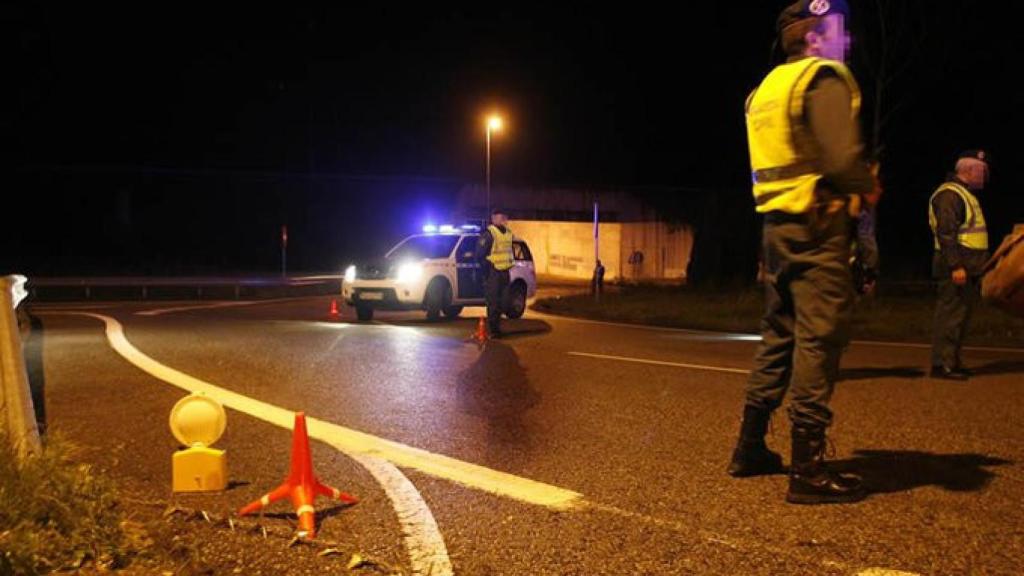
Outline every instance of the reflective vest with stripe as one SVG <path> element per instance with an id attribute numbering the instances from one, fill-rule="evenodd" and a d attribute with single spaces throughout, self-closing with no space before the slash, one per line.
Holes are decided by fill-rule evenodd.
<path id="1" fill-rule="evenodd" d="M 777 66 L 748 98 L 746 106 L 746 121 L 753 180 L 753 191 L 757 212 L 780 211 L 797 214 L 807 212 L 814 201 L 815 188 L 822 177 L 818 160 L 819 153 L 804 119 L 806 93 L 812 81 L 821 69 L 831 69 L 848 87 L 851 94 L 851 113 L 854 120 L 858 118 L 861 96 L 857 83 L 846 66 L 838 61 L 812 57 Z"/>
<path id="2" fill-rule="evenodd" d="M 966 187 L 954 182 L 945 182 L 934 192 L 929 200 L 929 224 L 932 230 L 934 239 L 934 246 L 936 250 L 941 249 L 937 233 L 938 224 L 934 209 L 933 201 L 938 194 L 944 191 L 953 191 L 963 200 L 965 207 L 965 218 L 958 231 L 957 239 L 959 244 L 966 248 L 977 250 L 987 250 L 989 246 L 986 222 L 979 202 L 975 195 Z"/>
<path id="3" fill-rule="evenodd" d="M 487 258 L 492 264 L 496 270 L 503 271 L 512 268 L 514 263 L 513 250 L 513 235 L 510 229 L 506 227 L 506 231 L 503 234 L 497 226 L 492 225 L 487 228 L 493 239 L 491 251 Z"/>

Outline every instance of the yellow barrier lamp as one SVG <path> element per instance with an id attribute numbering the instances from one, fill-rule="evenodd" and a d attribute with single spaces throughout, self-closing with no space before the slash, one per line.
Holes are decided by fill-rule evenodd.
<path id="1" fill-rule="evenodd" d="M 225 451 L 209 447 L 220 438 L 226 426 L 226 414 L 222 405 L 217 401 L 202 394 L 194 393 L 178 401 L 171 411 L 169 420 L 171 430 L 176 439 L 187 448 L 175 452 L 172 458 L 172 488 L 174 492 L 196 492 L 225 490 L 227 483 L 227 468 Z"/>

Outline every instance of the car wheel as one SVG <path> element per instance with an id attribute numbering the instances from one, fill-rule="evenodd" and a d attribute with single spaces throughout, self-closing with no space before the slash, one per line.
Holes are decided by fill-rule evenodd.
<path id="1" fill-rule="evenodd" d="M 446 280 L 438 279 L 431 282 L 427 290 L 427 294 L 425 299 L 427 318 L 428 320 L 435 321 L 439 319 L 443 310 L 451 306 L 452 296 L 452 290 L 450 285 Z"/>
<path id="2" fill-rule="evenodd" d="M 374 310 L 372 307 L 367 306 L 357 305 L 356 308 L 357 319 L 362 322 L 367 322 L 373 320 Z"/>
<path id="3" fill-rule="evenodd" d="M 447 306 L 443 311 L 444 315 L 448 318 L 456 318 L 460 315 L 463 310 L 463 306 Z"/>
<path id="4" fill-rule="evenodd" d="M 508 299 L 508 303 L 505 314 L 508 319 L 518 319 L 525 313 L 527 300 L 526 293 L 526 286 L 521 282 L 517 282 L 510 288 Z"/>

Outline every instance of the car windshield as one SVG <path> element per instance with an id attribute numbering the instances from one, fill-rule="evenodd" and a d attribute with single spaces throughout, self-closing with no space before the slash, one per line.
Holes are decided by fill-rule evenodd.
<path id="1" fill-rule="evenodd" d="M 427 235 L 425 236 L 415 236 L 407 239 L 392 250 L 386 257 L 390 260 L 411 260 L 448 258 L 459 239 L 459 235 Z"/>

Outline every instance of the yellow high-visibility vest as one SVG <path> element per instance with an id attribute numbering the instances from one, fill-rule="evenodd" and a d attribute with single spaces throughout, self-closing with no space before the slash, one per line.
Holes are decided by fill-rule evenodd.
<path id="1" fill-rule="evenodd" d="M 490 225 L 488 229 L 493 239 L 491 251 L 487 258 L 492 264 L 496 270 L 503 271 L 512 268 L 514 264 L 513 247 L 513 235 L 510 229 L 506 227 L 506 231 L 503 234 L 495 225 Z"/>
<path id="2" fill-rule="evenodd" d="M 748 98 L 746 106 L 746 121 L 753 180 L 753 192 L 758 212 L 780 211 L 797 214 L 807 212 L 814 200 L 814 191 L 821 177 L 817 149 L 813 145 L 804 120 L 806 91 L 818 72 L 825 68 L 833 70 L 847 85 L 851 93 L 851 114 L 855 121 L 859 115 L 861 96 L 858 85 L 847 67 L 839 61 L 812 57 L 777 66 Z"/>
<path id="3" fill-rule="evenodd" d="M 947 190 L 952 191 L 959 195 L 965 204 L 965 218 L 958 231 L 957 239 L 959 244 L 969 249 L 984 250 L 989 249 L 989 242 L 985 218 L 977 197 L 966 187 L 954 182 L 945 182 L 932 195 L 929 200 L 929 224 L 933 233 L 935 250 L 940 249 L 937 231 L 938 222 L 934 210 L 933 201 L 938 194 Z"/>

